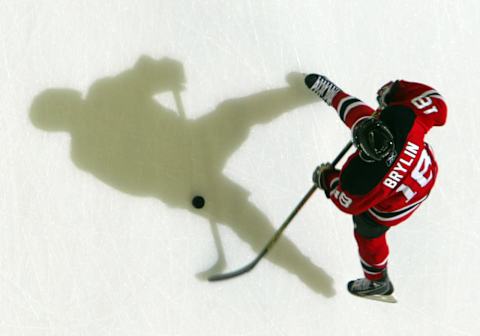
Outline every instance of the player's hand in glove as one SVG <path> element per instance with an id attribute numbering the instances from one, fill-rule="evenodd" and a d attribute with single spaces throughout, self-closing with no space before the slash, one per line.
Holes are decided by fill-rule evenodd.
<path id="1" fill-rule="evenodd" d="M 399 81 L 397 80 L 395 81 L 391 81 L 385 84 L 377 91 L 377 95 L 376 99 L 379 104 L 380 109 L 384 109 L 389 103 L 393 94 L 394 94 L 396 88 L 397 88 Z"/>
<path id="2" fill-rule="evenodd" d="M 333 167 L 331 163 L 324 163 L 314 169 L 313 178 L 312 176 L 313 181 L 316 186 L 324 191 L 327 198 L 330 198 L 329 193 L 330 195 L 330 188 L 327 182 L 328 176 L 333 173 L 337 172 L 337 170 Z"/>

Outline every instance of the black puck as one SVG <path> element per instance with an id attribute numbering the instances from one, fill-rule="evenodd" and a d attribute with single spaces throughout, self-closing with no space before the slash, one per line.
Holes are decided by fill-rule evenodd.
<path id="1" fill-rule="evenodd" d="M 201 196 L 194 196 L 192 200 L 192 204 L 195 208 L 200 209 L 204 207 L 205 203 L 205 199 Z"/>

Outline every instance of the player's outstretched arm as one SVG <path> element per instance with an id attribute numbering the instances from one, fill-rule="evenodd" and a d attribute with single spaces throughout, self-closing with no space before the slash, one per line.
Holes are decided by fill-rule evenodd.
<path id="1" fill-rule="evenodd" d="M 419 83 L 406 81 L 402 80 L 398 80 L 388 96 L 387 105 L 401 105 L 409 107 L 416 115 L 427 130 L 434 126 L 442 126 L 445 124 L 447 115 L 447 106 L 444 99 L 437 90 L 427 85 Z"/>

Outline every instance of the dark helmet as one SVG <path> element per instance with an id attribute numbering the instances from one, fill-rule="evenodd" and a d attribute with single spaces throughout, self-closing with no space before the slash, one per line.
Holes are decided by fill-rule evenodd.
<path id="1" fill-rule="evenodd" d="M 352 139 L 354 144 L 360 152 L 360 154 L 365 160 L 381 161 L 387 158 L 393 154 L 395 150 L 394 146 L 393 135 L 384 123 L 374 117 L 368 117 L 360 120 L 352 129 Z"/>

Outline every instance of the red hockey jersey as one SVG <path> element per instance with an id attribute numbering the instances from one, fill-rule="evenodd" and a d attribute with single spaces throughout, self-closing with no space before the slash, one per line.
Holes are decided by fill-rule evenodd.
<path id="1" fill-rule="evenodd" d="M 382 225 L 393 226 L 408 218 L 428 196 L 435 182 L 438 169 L 432 150 L 424 140 L 426 133 L 434 126 L 442 126 L 446 122 L 447 106 L 438 92 L 430 87 L 422 84 L 404 81 L 399 81 L 394 91 L 389 97 L 388 106 L 381 111 L 379 117 L 391 131 L 394 137 L 395 147 L 397 155 L 388 160 L 379 162 L 366 162 L 360 158 L 358 151 L 351 155 L 340 171 L 335 171 L 327 176 L 327 182 L 330 188 L 330 198 L 337 207 L 344 212 L 355 215 L 359 215 Z M 333 99 L 332 104 L 345 124 L 351 129 L 360 119 L 373 115 L 374 110 L 358 99 L 340 91 Z"/>

